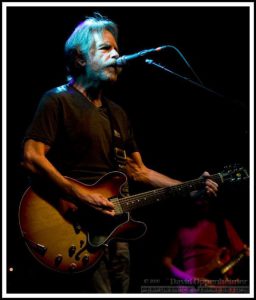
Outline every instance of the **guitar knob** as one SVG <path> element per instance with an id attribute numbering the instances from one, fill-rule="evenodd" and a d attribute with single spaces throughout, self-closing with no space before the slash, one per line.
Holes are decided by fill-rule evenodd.
<path id="1" fill-rule="evenodd" d="M 77 264 L 73 263 L 71 263 L 69 269 L 72 273 L 73 272 L 77 269 Z"/>
<path id="2" fill-rule="evenodd" d="M 69 249 L 69 256 L 71 257 L 75 254 L 76 250 L 76 246 L 74 245 L 72 245 Z"/>
<path id="3" fill-rule="evenodd" d="M 90 256 L 86 255 L 82 258 L 82 262 L 85 266 L 86 265 L 89 263 L 89 257 Z"/>
<path id="4" fill-rule="evenodd" d="M 63 256 L 60 254 L 58 254 L 55 258 L 55 266 L 59 266 L 63 259 Z"/>

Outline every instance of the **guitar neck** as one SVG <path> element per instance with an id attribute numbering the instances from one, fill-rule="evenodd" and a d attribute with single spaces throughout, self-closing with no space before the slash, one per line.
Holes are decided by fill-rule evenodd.
<path id="1" fill-rule="evenodd" d="M 129 212 L 137 208 L 143 207 L 155 203 L 160 202 L 171 197 L 176 196 L 187 196 L 190 192 L 204 187 L 205 183 L 205 178 L 199 178 L 194 180 L 188 181 L 181 184 L 169 187 L 154 189 L 156 190 L 149 191 L 126 197 L 114 200 L 115 205 L 119 206 L 119 211 L 123 212 Z M 219 173 L 209 176 L 209 178 L 213 180 L 219 184 L 225 181 L 224 180 L 221 174 Z"/>
<path id="2" fill-rule="evenodd" d="M 226 273 L 235 266 L 245 257 L 246 257 L 246 249 L 244 249 L 237 254 L 227 263 L 223 266 L 222 266 L 220 270 L 221 274 L 225 275 L 224 274 Z"/>

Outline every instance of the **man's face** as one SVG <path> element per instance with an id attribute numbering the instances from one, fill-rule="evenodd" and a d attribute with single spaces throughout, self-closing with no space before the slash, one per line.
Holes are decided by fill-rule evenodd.
<path id="1" fill-rule="evenodd" d="M 118 51 L 118 47 L 115 39 L 113 35 L 109 31 L 105 30 L 102 35 L 94 32 L 94 41 L 90 50 L 86 65 L 87 78 L 93 81 L 97 82 L 108 81 L 112 82 L 116 81 L 120 70 L 115 66 L 113 66 L 116 60 L 119 56 Z"/>

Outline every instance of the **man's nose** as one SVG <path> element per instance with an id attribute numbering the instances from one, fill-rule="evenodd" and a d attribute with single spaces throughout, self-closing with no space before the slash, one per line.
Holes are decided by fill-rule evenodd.
<path id="1" fill-rule="evenodd" d="M 118 50 L 112 49 L 111 54 L 111 58 L 115 58 L 116 60 L 119 56 L 119 53 L 116 51 Z"/>

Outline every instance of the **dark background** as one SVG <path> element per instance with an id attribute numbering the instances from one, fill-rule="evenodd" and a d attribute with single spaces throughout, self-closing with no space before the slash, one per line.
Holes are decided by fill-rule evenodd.
<path id="1" fill-rule="evenodd" d="M 18 210 L 20 199 L 28 184 L 27 177 L 20 167 L 21 153 L 21 144 L 24 133 L 32 118 L 42 93 L 51 88 L 65 83 L 65 71 L 63 51 L 64 43 L 77 24 L 96 10 L 119 24 L 119 37 L 120 54 L 130 54 L 141 50 L 168 44 L 176 46 L 184 55 L 205 85 L 224 96 L 219 97 L 140 61 L 135 62 L 125 67 L 115 88 L 107 91 L 108 95 L 122 106 L 127 112 L 132 122 L 136 138 L 146 165 L 175 178 L 186 180 L 197 178 L 205 169 L 214 174 L 221 171 L 225 165 L 239 163 L 249 169 L 249 8 L 243 7 L 128 7 L 90 8 L 50 7 L 7 8 L 7 180 L 7 251 L 7 265 L 14 268 L 14 272 L 8 272 L 8 292 L 12 293 L 83 292 L 83 274 L 71 278 L 53 273 L 40 266 L 29 254 L 20 237 L 18 221 Z M 159 278 L 161 255 L 178 219 L 184 217 L 186 208 L 181 209 L 174 199 L 170 205 L 150 207 L 136 213 L 136 217 L 147 222 L 148 231 L 145 237 L 131 244 L 132 270 L 132 283 L 131 292 L 139 292 L 144 279 Z M 249 239 L 249 186 L 248 182 L 238 185 L 222 186 L 218 200 L 222 208 L 246 243 Z M 196 80 L 174 50 L 168 50 L 149 57 L 178 73 Z"/>

